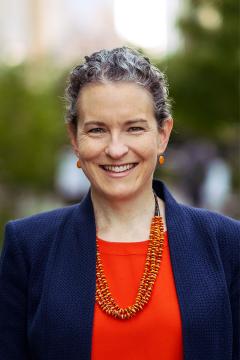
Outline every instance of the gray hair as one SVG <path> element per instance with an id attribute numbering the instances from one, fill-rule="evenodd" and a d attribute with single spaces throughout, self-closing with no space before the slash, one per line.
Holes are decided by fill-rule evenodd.
<path id="1" fill-rule="evenodd" d="M 77 128 L 78 117 L 77 108 L 77 102 L 81 89 L 86 85 L 90 83 L 99 83 L 120 81 L 131 82 L 135 83 L 147 89 L 152 96 L 153 100 L 155 116 L 159 127 L 161 127 L 165 119 L 171 116 L 170 111 L 170 103 L 168 97 L 168 88 L 165 76 L 157 67 L 150 63 L 149 59 L 138 52 L 125 46 L 108 50 L 104 49 L 94 53 L 90 56 L 85 56 L 85 62 L 75 67 L 70 74 L 67 85 L 65 94 L 65 98 L 67 102 L 67 108 L 65 120 L 73 127 L 75 132 Z"/>

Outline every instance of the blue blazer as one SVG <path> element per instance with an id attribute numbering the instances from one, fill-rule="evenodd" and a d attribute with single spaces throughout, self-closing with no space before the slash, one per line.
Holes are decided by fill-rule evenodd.
<path id="1" fill-rule="evenodd" d="M 96 232 L 90 192 L 80 204 L 43 213 L 27 218 L 9 222 L 6 227 L 5 240 L 0 262 L 0 360 L 86 360 L 91 358 L 91 346 L 95 299 Z M 153 186 L 156 192 L 165 202 L 170 254 L 181 315 L 184 353 L 184 360 L 239 360 L 239 305 L 240 279 L 239 272 L 240 222 L 206 210 L 189 207 L 176 202 L 163 183 L 154 181 Z"/>

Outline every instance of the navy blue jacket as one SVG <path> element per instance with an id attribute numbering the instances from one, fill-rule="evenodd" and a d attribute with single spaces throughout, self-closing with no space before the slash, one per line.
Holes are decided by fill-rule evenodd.
<path id="1" fill-rule="evenodd" d="M 9 222 L 6 227 L 6 235 L 0 262 L 0 360 L 86 360 L 91 358 L 91 345 L 95 298 L 96 232 L 90 192 L 80 204 L 40 214 L 27 218 Z M 240 277 L 239 272 L 240 222 L 206 210 L 193 208 L 177 203 L 162 182 L 154 182 L 154 190 L 165 201 L 169 248 L 182 321 L 184 360 L 239 360 L 239 307 Z"/>

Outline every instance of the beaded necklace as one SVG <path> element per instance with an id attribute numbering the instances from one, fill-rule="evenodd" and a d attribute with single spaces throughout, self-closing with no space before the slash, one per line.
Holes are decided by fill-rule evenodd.
<path id="1" fill-rule="evenodd" d="M 100 256 L 98 239 L 96 243 L 97 250 L 96 257 L 96 301 L 102 310 L 107 314 L 115 318 L 123 320 L 129 319 L 135 316 L 139 311 L 143 310 L 144 306 L 148 303 L 151 296 L 154 284 L 157 277 L 161 261 L 162 261 L 162 256 L 164 241 L 164 229 L 163 220 L 160 214 L 160 212 L 156 194 L 154 192 L 155 204 L 155 209 L 150 228 L 149 243 L 145 264 L 144 272 L 142 276 L 136 298 L 135 303 L 125 308 L 121 308 L 115 301 L 111 293 L 105 276 L 103 267 Z"/>

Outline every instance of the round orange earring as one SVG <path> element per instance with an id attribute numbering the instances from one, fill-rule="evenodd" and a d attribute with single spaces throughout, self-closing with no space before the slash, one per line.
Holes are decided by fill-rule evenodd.
<path id="1" fill-rule="evenodd" d="M 77 167 L 80 168 L 81 168 L 81 164 L 79 159 L 77 162 Z"/>
<path id="2" fill-rule="evenodd" d="M 162 155 L 160 155 L 159 158 L 159 164 L 162 165 L 164 164 L 165 160 L 164 156 Z"/>

